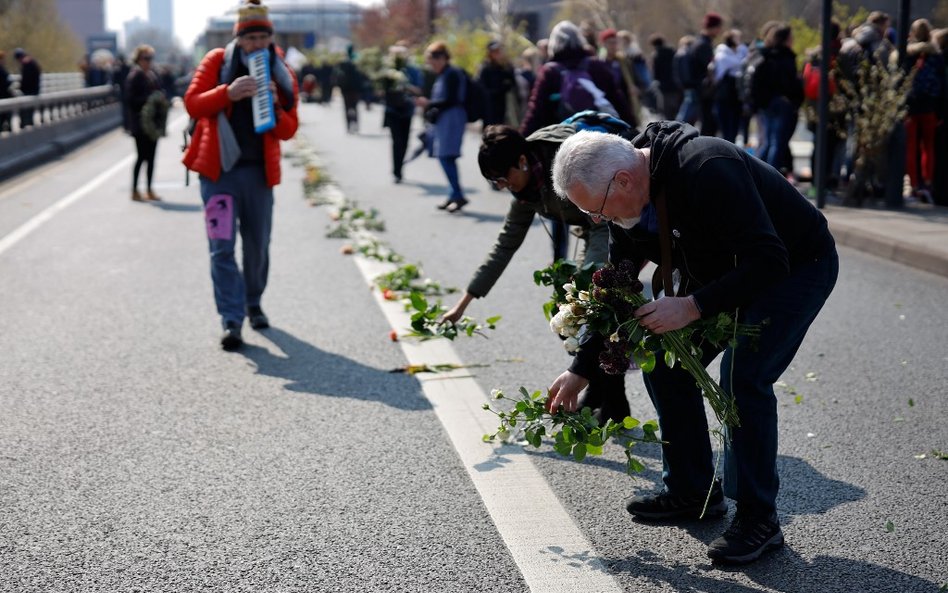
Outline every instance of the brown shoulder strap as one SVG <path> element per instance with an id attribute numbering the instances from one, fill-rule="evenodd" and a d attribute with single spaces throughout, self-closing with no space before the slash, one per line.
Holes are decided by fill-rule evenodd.
<path id="1" fill-rule="evenodd" d="M 673 277 L 671 238 L 671 232 L 667 208 L 665 191 L 663 189 L 657 197 L 655 206 L 657 210 L 659 231 L 659 243 L 661 255 L 661 260 L 660 264 L 663 289 L 665 296 L 675 296 Z"/>

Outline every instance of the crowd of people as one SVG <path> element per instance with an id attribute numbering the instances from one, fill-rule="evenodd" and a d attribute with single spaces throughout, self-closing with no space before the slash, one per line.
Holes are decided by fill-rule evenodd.
<path id="1" fill-rule="evenodd" d="M 787 22 L 769 21 L 752 34 L 728 27 L 725 17 L 709 12 L 697 26 L 698 34 L 686 35 L 671 45 L 660 32 L 649 36 L 647 55 L 632 32 L 612 29 L 598 30 L 590 23 L 559 22 L 547 37 L 517 55 L 510 55 L 500 39 L 489 42 L 477 71 L 470 77 L 481 104 L 473 115 L 470 94 L 456 86 L 463 72 L 451 63 L 447 45 L 433 55 L 425 51 L 425 71 L 411 64 L 412 48 L 404 41 L 389 48 L 389 67 L 409 82 L 392 92 L 391 88 L 374 89 L 372 77 L 360 72 L 351 55 L 338 66 L 306 66 L 302 72 L 304 97 L 308 89 L 325 102 L 335 84 L 344 92 L 348 129 L 358 129 L 356 102 L 382 96 L 387 114 L 407 111 L 406 93 L 421 107 L 431 129 L 422 138 L 424 149 L 441 160 L 451 190 L 443 208 L 454 212 L 466 204 L 448 154 L 443 152 L 448 125 L 436 123 L 449 104 L 466 108 L 468 121 L 509 125 L 525 135 L 586 108 L 615 115 L 635 127 L 654 120 L 678 120 L 697 127 L 703 135 L 719 137 L 743 147 L 795 183 L 816 177 L 815 151 L 810 167 L 795 167 L 790 141 L 801 124 L 816 132 L 820 75 L 824 62 L 819 47 L 809 48 L 802 57 L 794 51 L 794 31 Z M 912 23 L 906 55 L 898 57 L 890 15 L 873 11 L 863 23 L 845 30 L 833 22 L 830 63 L 830 115 L 827 151 L 822 178 L 829 191 L 881 194 L 884 185 L 901 193 L 904 174 L 911 180 L 905 199 L 948 205 L 948 175 L 939 175 L 938 158 L 948 160 L 948 133 L 942 123 L 948 99 L 943 49 L 948 43 L 948 29 L 934 30 L 925 18 Z M 851 184 L 859 159 L 858 129 L 862 99 L 860 64 L 878 64 L 912 78 L 904 89 L 907 111 L 891 133 L 893 143 L 885 148 L 890 165 L 875 167 L 870 177 Z M 393 177 L 399 183 L 406 151 L 393 149 Z M 386 120 L 396 146 L 402 147 L 410 133 Z M 565 243 L 565 226 L 554 223 L 554 235 Z M 439 99 L 431 101 L 435 84 L 441 79 Z M 443 69 L 438 61 L 448 51 Z M 441 137 L 434 152 L 432 138 Z M 390 75 L 381 78 L 390 87 Z"/>

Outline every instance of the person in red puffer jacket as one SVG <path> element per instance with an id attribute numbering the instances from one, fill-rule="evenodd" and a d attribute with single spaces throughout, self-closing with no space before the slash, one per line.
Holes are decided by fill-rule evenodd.
<path id="1" fill-rule="evenodd" d="M 246 315 L 254 329 L 269 328 L 269 322 L 260 305 L 268 277 L 270 232 L 272 224 L 273 187 L 280 183 L 280 141 L 291 139 L 298 129 L 297 109 L 298 87 L 293 71 L 283 62 L 282 54 L 272 42 L 273 28 L 267 8 L 257 0 L 248 0 L 239 10 L 234 30 L 235 38 L 227 47 L 211 50 L 202 60 L 184 98 L 186 110 L 196 122 L 191 143 L 184 155 L 183 164 L 199 174 L 211 259 L 211 271 L 217 308 L 224 330 L 220 343 L 225 350 L 237 350 L 242 344 L 241 329 Z M 266 125 L 254 120 L 252 102 L 257 93 L 256 81 L 249 75 L 248 56 L 262 50 L 270 70 L 270 91 L 272 98 L 271 122 Z M 235 258 L 236 233 L 242 238 L 244 270 L 240 271 Z"/>

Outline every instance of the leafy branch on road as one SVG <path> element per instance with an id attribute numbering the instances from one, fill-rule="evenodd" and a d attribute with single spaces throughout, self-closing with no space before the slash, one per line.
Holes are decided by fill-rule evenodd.
<path id="1" fill-rule="evenodd" d="M 631 454 L 636 443 L 661 443 L 656 434 L 659 425 L 653 420 L 643 422 L 628 415 L 619 424 L 610 419 L 601 427 L 588 406 L 576 412 L 566 412 L 562 408 L 551 414 L 547 409 L 546 399 L 540 390 L 531 393 L 521 385 L 518 399 L 507 397 L 502 390 L 494 389 L 491 394 L 494 401 L 502 400 L 514 404 L 509 411 L 495 409 L 488 403 L 483 404 L 483 409 L 495 414 L 501 422 L 496 432 L 482 436 L 485 442 L 497 441 L 506 442 L 519 440 L 515 435 L 536 448 L 540 448 L 545 435 L 553 439 L 553 449 L 560 455 L 582 461 L 588 455 L 602 455 L 604 445 L 611 439 L 622 439 L 627 462 L 626 468 L 629 475 L 643 471 L 646 467 Z M 637 427 L 641 434 L 635 431 Z"/>

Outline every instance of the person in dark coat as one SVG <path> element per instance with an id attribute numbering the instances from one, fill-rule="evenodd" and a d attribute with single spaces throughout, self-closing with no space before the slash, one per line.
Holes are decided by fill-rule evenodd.
<path id="1" fill-rule="evenodd" d="M 355 54 L 353 46 L 349 45 L 347 49 L 347 58 L 337 65 L 335 72 L 335 81 L 338 86 L 343 97 L 345 121 L 348 133 L 359 132 L 359 120 L 357 104 L 362 96 L 364 84 L 364 75 L 355 63 Z"/>
<path id="2" fill-rule="evenodd" d="M 723 26 L 723 18 L 715 13 L 707 13 L 704 18 L 701 33 L 688 50 L 688 70 L 682 82 L 684 90 L 684 98 L 676 119 L 693 125 L 699 121 L 702 135 L 716 135 L 717 127 L 713 114 L 713 87 L 708 68 L 714 58 L 714 41 L 721 33 Z"/>
<path id="3" fill-rule="evenodd" d="M 6 68 L 5 53 L 0 49 L 0 99 L 12 98 L 10 75 Z M 8 111 L 7 113 L 0 114 L 0 131 L 10 131 L 11 127 L 11 115 Z"/>
<path id="4" fill-rule="evenodd" d="M 126 90 L 125 95 L 128 106 L 129 122 L 129 131 L 135 140 L 137 157 L 133 170 L 131 200 L 136 201 L 161 201 L 154 191 L 152 186 L 157 144 L 158 139 L 152 136 L 151 131 L 146 129 L 142 122 L 142 111 L 154 92 L 162 92 L 161 80 L 152 66 L 155 54 L 154 49 L 148 45 L 138 45 L 132 55 L 133 67 L 126 81 Z M 146 170 L 146 190 L 144 194 L 138 192 L 138 182 L 140 170 L 144 163 Z"/>
<path id="5" fill-rule="evenodd" d="M 809 328 L 835 286 L 840 262 L 824 216 L 773 168 L 723 139 L 701 136 L 695 128 L 679 122 L 655 122 L 631 142 L 616 135 L 580 132 L 563 142 L 554 161 L 552 178 L 556 191 L 587 212 L 598 212 L 597 218 L 610 221 L 610 263 L 631 262 L 633 268 L 668 258 L 681 276 L 677 291 L 667 288 L 665 296 L 644 305 L 631 314 L 649 331 L 661 334 L 682 328 L 694 321 L 730 312 L 742 323 L 765 324 L 753 345 L 744 337 L 724 349 L 720 375 L 723 391 L 734 396 L 740 425 L 725 428 L 723 489 L 715 478 L 715 466 L 702 394 L 693 377 L 679 365 L 668 366 L 660 353 L 654 369 L 643 377 L 661 428 L 664 489 L 655 494 L 631 498 L 626 509 L 640 520 L 655 521 L 723 516 L 727 511 L 725 495 L 738 503 L 732 525 L 708 547 L 708 556 L 716 563 L 747 563 L 784 543 L 775 505 L 780 483 L 777 472 L 777 404 L 773 385 L 790 365 Z M 579 393 L 597 367 L 605 338 L 589 331 L 569 370 L 560 375 L 549 388 L 549 410 L 575 410 Z M 659 207 L 667 212 L 665 232 L 675 238 L 666 257 L 661 257 Z M 702 363 L 707 365 L 723 352 L 703 343 Z"/>
<path id="6" fill-rule="evenodd" d="M 395 183 L 401 183 L 403 166 L 411 132 L 411 125 L 415 110 L 414 97 L 420 95 L 423 79 L 420 71 L 415 67 L 408 64 L 408 50 L 405 46 L 394 45 L 389 48 L 389 57 L 391 61 L 391 67 L 383 71 L 380 76 L 380 83 L 383 93 L 385 109 L 383 127 L 389 128 L 392 140 L 393 174 Z"/>
<path id="7" fill-rule="evenodd" d="M 34 58 L 28 54 L 21 48 L 16 48 L 13 55 L 20 65 L 20 90 L 24 96 L 37 96 L 40 94 L 41 80 L 41 68 Z M 20 109 L 20 127 L 23 128 L 34 125 L 34 110 L 31 108 Z"/>
<path id="8" fill-rule="evenodd" d="M 659 110 L 666 119 L 675 119 L 682 100 L 682 93 L 681 88 L 674 74 L 674 68 L 675 50 L 666 45 L 664 37 L 659 34 L 653 34 L 648 40 L 654 51 L 651 67 L 653 79 L 657 82 L 661 103 Z"/>
<path id="9" fill-rule="evenodd" d="M 786 175 L 792 174 L 793 166 L 789 143 L 796 127 L 799 109 L 803 101 L 803 88 L 796 64 L 796 55 L 792 48 L 793 39 L 790 25 L 782 23 L 770 30 L 765 41 L 764 58 L 760 75 L 765 77 L 762 85 L 763 93 L 760 98 L 755 98 L 764 109 L 764 116 L 767 120 L 766 127 L 767 135 L 767 153 L 760 155 L 763 160 Z"/>
<path id="10" fill-rule="evenodd" d="M 428 129 L 429 155 L 438 159 L 444 171 L 451 189 L 449 197 L 437 207 L 452 213 L 461 210 L 468 202 L 464 195 L 461 185 L 456 161 L 461 155 L 461 146 L 467 122 L 467 115 L 463 102 L 465 94 L 467 77 L 460 69 L 450 64 L 450 53 L 444 41 L 436 41 L 429 45 L 425 52 L 427 66 L 437 76 L 429 97 L 422 96 L 415 99 L 417 105 L 424 109 L 425 119 L 431 124 Z"/>
<path id="11" fill-rule="evenodd" d="M 480 66 L 476 77 L 486 92 L 487 98 L 486 108 L 483 119 L 484 126 L 495 124 L 504 124 L 507 120 L 507 98 L 509 93 L 516 91 L 516 82 L 514 69 L 505 57 L 503 45 L 498 40 L 491 40 L 487 46 L 487 56 Z"/>

